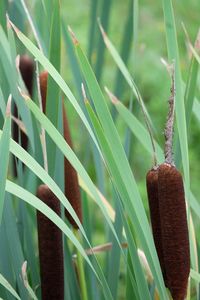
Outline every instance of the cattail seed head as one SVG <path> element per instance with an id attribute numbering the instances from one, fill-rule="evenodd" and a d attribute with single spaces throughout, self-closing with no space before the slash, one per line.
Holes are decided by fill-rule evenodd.
<path id="1" fill-rule="evenodd" d="M 187 223 L 186 209 L 183 182 L 181 174 L 175 167 L 167 163 L 163 163 L 158 167 L 152 170 L 147 173 L 147 189 L 150 212 L 153 234 L 154 240 L 162 271 L 165 284 L 169 289 L 174 300 L 184 300 L 186 293 L 188 280 L 190 269 L 190 262 L 189 239 Z"/>
<path id="2" fill-rule="evenodd" d="M 151 222 L 153 234 L 154 241 L 158 256 L 163 276 L 166 287 L 167 285 L 167 281 L 165 268 L 163 250 L 162 239 L 161 224 L 159 207 L 158 188 L 158 170 L 159 169 L 155 168 L 150 170 L 147 174 L 146 179 L 147 190 L 148 198 L 150 213 Z"/>
<path id="3" fill-rule="evenodd" d="M 175 87 L 174 66 L 173 64 L 171 77 L 172 77 L 171 95 L 169 99 L 169 111 L 164 132 L 165 136 L 165 162 L 147 173 L 147 191 L 149 203 L 152 227 L 155 244 L 158 255 L 165 284 L 169 289 L 174 300 L 184 300 L 187 292 L 187 287 L 190 268 L 190 261 L 189 238 L 187 223 L 186 207 L 183 182 L 181 174 L 174 165 L 173 158 L 173 151 L 172 147 L 173 141 L 174 105 L 175 93 Z"/>
<path id="4" fill-rule="evenodd" d="M 39 77 L 40 85 L 40 89 L 42 101 L 42 107 L 45 114 L 46 108 L 46 103 L 47 89 L 48 73 L 47 71 L 42 71 L 44 72 L 41 72 Z"/>
<path id="5" fill-rule="evenodd" d="M 80 221 L 81 223 L 82 221 L 82 213 L 81 198 L 79 186 L 77 173 L 70 163 L 65 157 L 64 160 L 64 171 L 65 191 L 65 195 L 69 201 L 76 213 Z M 42 101 L 43 110 L 45 113 L 46 109 L 46 102 L 47 90 L 48 76 L 48 72 L 45 71 L 40 74 L 40 85 Z M 63 132 L 65 140 L 68 143 L 71 148 L 73 147 L 72 142 L 69 126 L 67 118 L 67 116 L 63 103 Z M 75 229 L 78 229 L 78 226 L 67 210 L 65 210 L 65 214 L 67 218 L 71 224 Z"/>
<path id="6" fill-rule="evenodd" d="M 64 277 L 63 256 L 63 252 L 62 233 L 59 228 L 40 212 L 38 210 L 37 214 L 38 234 L 39 252 L 40 268 L 41 280 L 42 300 L 64 300 Z M 37 197 L 39 198 L 46 204 L 56 213 L 60 216 L 60 205 L 59 201 L 50 189 L 45 185 L 39 185 L 37 192 Z"/>
<path id="7" fill-rule="evenodd" d="M 33 60 L 27 55 L 22 55 L 21 57 L 20 55 L 19 69 L 23 80 L 28 91 L 30 95 L 31 96 L 32 96 L 33 86 L 33 81 L 35 69 L 35 64 Z"/>
<path id="8" fill-rule="evenodd" d="M 167 283 L 174 300 L 183 300 L 186 294 L 187 289 L 187 285 L 190 269 L 190 261 L 189 240 L 187 222 L 185 199 L 183 182 L 182 177 L 178 170 L 174 166 L 164 163 L 158 167 L 158 187 L 159 207 L 161 219 L 162 241 L 164 252 L 164 260 L 167 277 Z"/>

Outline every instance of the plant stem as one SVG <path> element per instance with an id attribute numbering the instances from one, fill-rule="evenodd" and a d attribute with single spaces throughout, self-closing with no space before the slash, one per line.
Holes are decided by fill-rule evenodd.
<path id="1" fill-rule="evenodd" d="M 175 72 L 174 68 L 174 64 L 172 65 L 171 78 L 172 82 L 171 89 L 171 93 L 168 103 L 169 101 L 169 110 L 167 118 L 167 120 L 164 133 L 165 137 L 165 152 L 164 150 L 165 156 L 165 162 L 172 165 L 173 163 L 173 152 L 172 148 L 173 144 L 173 134 L 174 116 L 174 111 L 175 93 L 175 83 L 174 72 Z"/>
<path id="2" fill-rule="evenodd" d="M 79 251 L 77 251 L 77 255 L 78 271 L 79 279 L 81 292 L 81 296 L 82 300 L 88 300 L 87 289 L 85 277 L 84 268 L 83 260 L 82 256 Z M 80 240 L 80 238 L 79 231 L 76 229 L 74 229 L 74 233 L 78 240 Z"/>

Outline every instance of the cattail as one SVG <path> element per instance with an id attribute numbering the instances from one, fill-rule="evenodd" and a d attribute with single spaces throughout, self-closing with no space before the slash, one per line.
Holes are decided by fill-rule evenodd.
<path id="1" fill-rule="evenodd" d="M 187 285 L 190 269 L 190 262 L 189 243 L 187 222 L 184 189 L 182 177 L 178 170 L 174 166 L 164 163 L 158 167 L 158 189 L 159 207 L 161 220 L 162 240 L 162 244 L 164 252 L 164 256 L 165 268 L 167 276 L 167 284 L 171 292 L 173 299 L 178 300 L 183 300 L 186 294 L 187 289 Z"/>
<path id="2" fill-rule="evenodd" d="M 162 238 L 161 225 L 160 214 L 159 209 L 158 188 L 158 170 L 156 169 L 152 169 L 147 173 L 146 180 L 147 189 L 150 212 L 150 215 L 152 228 L 154 240 L 162 272 L 165 283 L 166 287 L 167 286 L 166 273 L 165 269 L 163 251 L 163 247 L 161 239 Z"/>
<path id="3" fill-rule="evenodd" d="M 33 87 L 33 83 L 35 67 L 34 61 L 27 55 L 22 55 L 21 57 L 20 55 L 19 68 L 20 72 L 25 85 L 30 96 L 32 97 Z M 19 129 L 17 124 L 15 123 L 17 122 L 13 122 L 12 130 L 13 134 L 13 138 L 17 143 L 21 142 L 21 145 L 26 151 L 28 147 L 28 139 L 25 133 Z M 13 159 L 13 168 L 14 176 L 17 176 L 17 168 L 15 159 Z M 18 118 L 18 110 L 16 104 L 14 104 L 14 111 L 13 113 L 14 117 Z"/>
<path id="4" fill-rule="evenodd" d="M 169 111 L 165 131 L 165 163 L 155 167 L 147 173 L 147 189 L 150 212 L 153 234 L 154 240 L 162 271 L 165 284 L 169 289 L 174 300 L 184 300 L 187 292 L 187 286 L 190 269 L 190 262 L 189 239 L 187 223 L 186 208 L 183 181 L 182 176 L 173 163 L 172 145 L 173 135 L 174 107 L 174 73 L 172 76 L 172 81 L 171 96 L 169 100 Z"/>
<path id="5" fill-rule="evenodd" d="M 22 78 L 29 93 L 32 97 L 33 87 L 33 81 L 35 69 L 35 64 L 33 60 L 27 55 L 24 55 L 20 56 L 19 68 Z"/>
<path id="6" fill-rule="evenodd" d="M 70 163 L 65 157 L 64 159 L 64 170 L 65 190 L 65 194 L 67 198 L 71 204 L 76 213 L 79 218 L 80 222 L 82 222 L 82 215 L 81 198 L 79 186 L 77 173 Z M 45 112 L 46 110 L 46 101 L 47 89 L 48 73 L 45 71 L 40 74 L 40 83 L 42 102 L 43 111 Z M 73 147 L 70 132 L 69 126 L 66 113 L 65 111 L 64 104 L 63 105 L 63 130 L 64 138 L 71 148 Z M 67 210 L 65 210 L 65 214 L 67 218 L 71 224 L 74 228 L 78 229 L 78 227 L 76 223 Z"/>
<path id="7" fill-rule="evenodd" d="M 45 114 L 46 110 L 46 103 L 47 89 L 48 73 L 47 71 L 42 71 L 44 72 L 41 72 L 39 77 L 40 87 L 41 96 L 42 100 L 42 105 L 43 111 Z"/>
<path id="8" fill-rule="evenodd" d="M 58 227 L 51 221 L 39 211 L 37 211 L 38 236 L 39 250 L 40 270 L 41 280 L 41 284 L 42 300 L 64 300 L 64 278 L 63 255 L 63 250 L 62 233 Z M 46 204 L 56 213 L 60 216 L 60 205 L 59 201 L 50 189 L 45 185 L 40 185 L 37 191 L 37 197 L 39 198 Z"/>

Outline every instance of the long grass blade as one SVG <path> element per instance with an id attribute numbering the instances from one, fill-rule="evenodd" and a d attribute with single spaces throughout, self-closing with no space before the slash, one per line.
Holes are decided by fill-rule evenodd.
<path id="1" fill-rule="evenodd" d="M 4 286 L 6 290 L 7 289 L 16 299 L 21 300 L 21 298 L 19 296 L 9 283 L 3 276 L 4 275 L 0 274 L 0 284 Z"/>
<path id="2" fill-rule="evenodd" d="M 0 224 L 1 224 L 3 212 L 4 205 L 5 189 L 7 175 L 9 159 L 9 149 L 10 145 L 11 129 L 11 97 L 9 97 L 7 105 L 5 120 L 5 121 L 1 138 L 0 143 L 0 159 L 1 171 L 0 190 L 1 199 L 0 204 Z"/>
<path id="3" fill-rule="evenodd" d="M 19 232 L 16 223 L 14 209 L 11 201 L 11 197 L 10 195 L 6 193 L 6 199 L 4 207 L 3 221 L 7 242 L 9 253 L 9 258 L 11 262 L 12 267 L 16 277 L 17 289 L 19 293 L 20 297 L 22 297 L 22 299 L 26 299 L 28 295 L 28 294 L 24 286 L 20 276 L 21 272 L 21 267 L 25 259 L 24 260 L 24 255 L 19 235 Z"/>
<path id="4" fill-rule="evenodd" d="M 88 56 L 90 63 L 92 60 L 92 56 L 95 43 L 95 39 L 97 27 L 97 19 L 98 5 L 99 1 L 97 0 L 91 0 L 90 17 L 89 36 L 88 41 Z"/>
<path id="5" fill-rule="evenodd" d="M 152 156 L 153 151 L 152 146 L 151 140 L 149 134 L 147 130 L 142 124 L 130 111 L 130 110 L 125 107 L 122 102 L 117 99 L 107 88 L 106 90 L 108 94 L 108 95 L 119 114 L 135 136 L 138 140 L 149 153 Z M 164 159 L 164 155 L 162 150 L 158 143 L 154 140 L 156 151 L 157 158 L 159 163 L 162 163 Z"/>
<path id="6" fill-rule="evenodd" d="M 0 3 L 0 23 L 2 27 L 5 32 L 7 31 L 6 20 L 6 16 L 7 4 L 8 6 L 7 0 L 2 0 Z"/>
<path id="7" fill-rule="evenodd" d="M 152 127 L 153 128 L 152 122 L 148 112 L 144 104 L 144 102 L 141 95 L 133 78 L 127 68 L 124 62 L 120 56 L 116 49 L 108 37 L 100 23 L 100 28 L 104 41 L 105 44 L 109 51 L 111 55 L 118 67 L 123 76 L 126 80 L 132 91 L 134 95 L 142 107 L 148 120 Z"/>
<path id="8" fill-rule="evenodd" d="M 59 73 L 60 71 L 60 63 L 61 41 L 61 33 L 60 10 L 60 6 L 59 1 L 54 1 L 52 20 L 51 28 L 50 45 L 50 49 L 49 60 Z M 48 76 L 47 92 L 46 107 L 46 114 L 49 119 L 56 128 L 58 128 L 59 105 L 60 93 L 60 89 L 51 76 Z M 47 136 L 46 140 L 47 146 L 48 168 L 49 173 L 53 178 L 54 176 L 56 153 L 56 146 Z"/>
<path id="9" fill-rule="evenodd" d="M 105 47 L 101 36 L 100 33 L 98 37 L 97 48 L 97 59 L 95 67 L 95 73 L 98 80 L 99 82 L 100 80 L 102 75 L 104 58 Z M 100 18 L 105 29 L 108 30 L 109 25 L 110 13 L 112 4 L 112 0 L 103 0 L 102 5 L 101 14 Z"/>

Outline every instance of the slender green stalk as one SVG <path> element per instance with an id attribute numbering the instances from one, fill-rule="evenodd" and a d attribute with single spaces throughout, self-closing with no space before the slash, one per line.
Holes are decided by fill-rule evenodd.
<path id="1" fill-rule="evenodd" d="M 85 277 L 84 267 L 83 260 L 82 256 L 79 251 L 77 251 L 77 255 L 78 271 L 79 279 L 81 292 L 81 296 L 82 300 L 88 300 L 87 289 Z M 78 238 L 76 239 L 80 240 L 79 230 L 74 229 L 74 235 Z"/>

